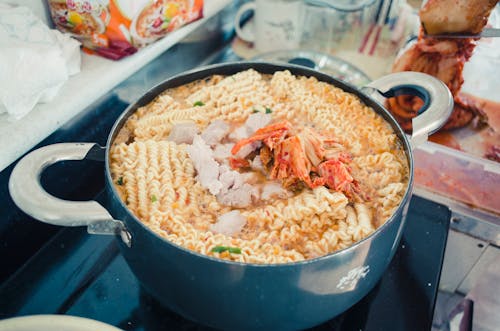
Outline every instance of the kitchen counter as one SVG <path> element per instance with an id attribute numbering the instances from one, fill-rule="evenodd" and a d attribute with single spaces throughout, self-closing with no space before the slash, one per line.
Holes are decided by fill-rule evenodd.
<path id="1" fill-rule="evenodd" d="M 0 115 L 0 172 L 41 141 L 87 108 L 132 74 L 202 26 L 205 30 L 209 30 L 205 23 L 230 3 L 230 0 L 205 0 L 204 18 L 189 24 L 173 32 L 157 42 L 146 47 L 135 54 L 119 61 L 113 61 L 98 56 L 90 55 L 82 52 L 81 72 L 68 80 L 52 102 L 37 105 L 33 110 L 20 120 L 13 122 L 7 121 L 7 114 Z"/>

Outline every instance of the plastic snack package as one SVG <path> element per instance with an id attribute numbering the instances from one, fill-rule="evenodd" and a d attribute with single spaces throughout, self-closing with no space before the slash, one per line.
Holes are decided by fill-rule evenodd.
<path id="1" fill-rule="evenodd" d="M 69 33 L 81 42 L 85 51 L 98 54 L 107 58 L 117 60 L 134 53 L 141 47 L 145 46 L 161 38 L 170 32 L 186 24 L 203 17 L 203 0 L 47 0 L 53 22 L 58 30 Z"/>

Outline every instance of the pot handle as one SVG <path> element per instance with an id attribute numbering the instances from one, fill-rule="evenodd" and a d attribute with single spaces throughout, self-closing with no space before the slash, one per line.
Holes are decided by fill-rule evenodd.
<path id="1" fill-rule="evenodd" d="M 412 124 L 413 130 L 410 141 L 412 149 L 423 143 L 427 140 L 428 136 L 438 130 L 447 120 L 453 110 L 454 104 L 452 94 L 446 85 L 440 80 L 430 75 L 418 72 L 412 72 L 409 71 L 393 73 L 382 77 L 370 83 L 362 88 L 363 92 L 380 101 L 384 99 L 401 95 L 412 95 L 420 97 L 424 100 L 424 106 L 418 111 L 418 115 L 412 119 Z"/>
<path id="2" fill-rule="evenodd" d="M 57 198 L 48 193 L 42 186 L 40 180 L 42 172 L 49 166 L 57 162 L 67 160 L 77 160 L 90 159 L 103 161 L 105 149 L 94 143 L 60 143 L 46 146 L 33 151 L 21 159 L 14 168 L 10 177 L 9 184 L 10 195 L 17 206 L 27 214 L 45 223 L 62 226 L 87 226 L 88 233 L 97 234 L 118 234 L 129 247 L 132 239 L 123 222 L 114 219 L 104 207 L 95 201 L 68 201 Z"/>

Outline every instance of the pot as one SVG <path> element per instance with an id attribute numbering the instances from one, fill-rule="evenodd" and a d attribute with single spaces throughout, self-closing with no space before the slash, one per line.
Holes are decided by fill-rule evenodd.
<path id="1" fill-rule="evenodd" d="M 441 81 L 422 73 L 406 72 L 391 74 L 373 82 L 360 89 L 319 72 L 304 67 L 260 62 L 239 62 L 206 67 L 175 76 L 153 88 L 125 110 L 113 126 L 105 148 L 91 143 L 68 143 L 46 146 L 32 152 L 19 161 L 12 173 L 9 184 L 10 193 L 17 206 L 33 217 L 47 223 L 65 226 L 87 226 L 89 234 L 115 234 L 122 253 L 134 274 L 148 292 L 166 307 L 191 320 L 216 328 L 234 330 L 254 330 L 258 329 L 287 330 L 308 328 L 326 321 L 343 312 L 357 302 L 375 286 L 391 260 L 399 244 L 412 191 L 413 169 L 412 146 L 424 141 L 445 122 L 452 110 L 453 104 L 451 93 Z M 125 206 L 114 187 L 109 167 L 109 149 L 116 135 L 127 119 L 136 109 L 149 103 L 164 90 L 215 74 L 228 75 L 250 68 L 269 74 L 282 70 L 288 70 L 295 75 L 313 76 L 356 95 L 377 112 L 392 126 L 406 153 L 410 172 L 407 190 L 399 206 L 389 220 L 368 237 L 345 249 L 314 259 L 286 264 L 264 265 L 228 261 L 202 255 L 166 241 L 143 225 Z M 58 161 L 83 159 L 101 160 L 105 162 L 106 208 L 94 201 L 75 202 L 62 200 L 48 194 L 40 185 L 40 175 L 46 167 Z M 409 140 L 395 120 L 380 103 L 386 97 L 392 97 L 401 94 L 416 94 L 425 100 L 424 112 L 413 120 L 414 133 Z"/>

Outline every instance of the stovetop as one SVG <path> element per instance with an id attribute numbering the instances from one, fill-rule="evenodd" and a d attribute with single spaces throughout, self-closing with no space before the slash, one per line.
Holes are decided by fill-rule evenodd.
<path id="1" fill-rule="evenodd" d="M 120 254 L 114 238 L 87 234 L 84 228 L 66 228 L 61 231 L 16 273 L 0 287 L 0 318 L 36 314 L 66 314 L 91 318 L 111 324 L 125 330 L 209 330 L 204 327 L 189 321 L 162 307 L 143 290 Z M 414 196 L 411 201 L 407 222 L 397 253 L 380 281 L 368 295 L 343 314 L 312 330 L 430 330 L 449 223 L 449 209 L 419 197 Z"/>
<path id="2" fill-rule="evenodd" d="M 142 289 L 120 253 L 113 237 L 87 234 L 85 228 L 60 228 L 35 221 L 20 211 L 13 203 L 8 193 L 7 184 L 13 165 L 0 173 L 0 254 L 2 261 L 0 272 L 0 318 L 37 314 L 67 314 L 91 318 L 111 324 L 125 330 L 208 330 L 204 327 L 193 323 L 162 307 Z M 369 294 L 346 312 L 312 330 L 430 330 L 431 326 L 450 220 L 450 210 L 445 206 L 414 195 L 411 201 L 403 236 L 395 256 L 381 280 Z M 64 141 L 97 142 L 104 146 L 110 127 L 128 104 L 150 87 L 169 76 L 202 63 L 227 61 L 232 58 L 223 50 L 210 58 L 205 51 L 200 51 L 200 45 L 186 44 L 176 46 L 152 62 L 83 113 L 46 139 L 36 147 Z M 99 194 L 104 182 L 103 165 L 94 161 L 66 161 L 49 167 L 42 177 L 42 182 L 49 192 L 62 198 L 76 200 L 101 199 Z M 214 40 L 207 40 L 206 44 L 214 45 Z M 216 41 L 222 45 L 227 39 Z M 175 62 L 177 66 L 164 66 Z"/>

